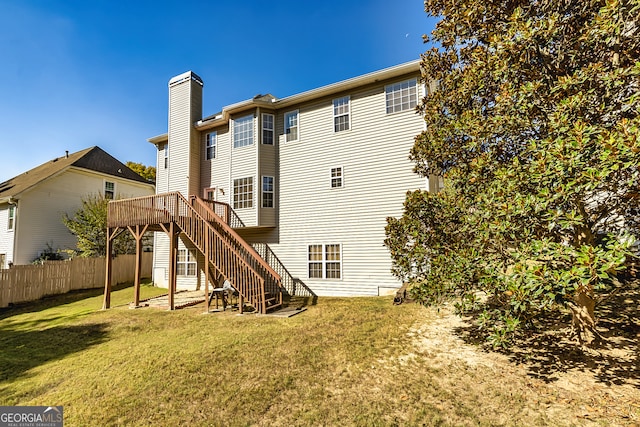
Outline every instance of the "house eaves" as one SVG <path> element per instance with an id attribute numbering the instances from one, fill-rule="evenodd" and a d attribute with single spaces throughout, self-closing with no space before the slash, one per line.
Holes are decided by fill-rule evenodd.
<path id="1" fill-rule="evenodd" d="M 391 79 L 414 72 L 420 72 L 420 59 L 409 62 L 342 81 L 280 99 L 274 97 L 270 95 L 259 96 L 224 107 L 222 111 L 198 121 L 193 125 L 196 129 L 201 131 L 227 124 L 231 115 L 258 107 L 266 107 L 274 109 L 286 108 L 300 103 L 346 91 L 369 84 Z M 167 133 L 147 139 L 151 143 L 157 145 L 168 141 Z"/>

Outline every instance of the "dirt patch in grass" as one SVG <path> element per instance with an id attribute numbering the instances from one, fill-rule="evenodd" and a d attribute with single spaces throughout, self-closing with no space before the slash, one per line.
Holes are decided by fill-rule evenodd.
<path id="1" fill-rule="evenodd" d="M 418 359 L 427 358 L 430 366 L 441 369 L 447 373 L 438 381 L 447 383 L 453 393 L 463 396 L 476 392 L 481 398 L 481 407 L 489 411 L 502 412 L 509 403 L 501 399 L 495 400 L 491 388 L 498 386 L 503 394 L 514 395 L 523 405 L 522 412 L 530 415 L 544 413 L 554 425 L 606 425 L 613 426 L 640 425 L 640 389 L 637 384 L 638 376 L 616 383 L 605 383 L 600 380 L 599 369 L 588 369 L 583 366 L 573 366 L 569 363 L 542 378 L 538 375 L 540 368 L 536 362 L 524 362 L 520 359 L 525 349 L 517 349 L 509 355 L 484 350 L 477 345 L 466 342 L 460 334 L 472 325 L 455 315 L 449 309 L 443 309 L 435 320 L 416 324 L 408 334 L 412 338 L 414 351 L 399 357 L 396 363 L 407 364 Z M 459 376 L 454 371 L 467 371 L 469 381 L 453 382 L 448 380 Z M 580 353 L 587 350 L 576 349 L 572 350 L 570 342 L 564 351 Z M 638 357 L 627 352 L 624 357 L 629 359 L 629 363 Z M 524 416 L 522 422 L 529 425 Z M 600 357 L 594 353 L 591 357 Z"/>
<path id="2" fill-rule="evenodd" d="M 395 363 L 408 365 L 426 357 L 431 367 L 443 370 L 445 374 L 439 380 L 461 397 L 475 392 L 479 398 L 480 406 L 489 411 L 502 412 L 509 403 L 492 395 L 492 388 L 499 384 L 502 397 L 506 392 L 522 402 L 521 412 L 533 416 L 545 415 L 547 421 L 540 420 L 543 424 L 551 420 L 553 425 L 583 425 L 640 426 L 640 305 L 640 293 L 637 285 L 605 302 L 600 309 L 600 331 L 607 340 L 596 349 L 581 348 L 574 343 L 569 325 L 570 317 L 559 321 L 550 319 L 543 325 L 545 332 L 521 336 L 510 350 L 497 353 L 482 346 L 480 332 L 469 321 L 454 315 L 450 307 L 432 312 L 436 318 L 423 322 L 417 322 L 408 333 L 412 340 L 413 350 L 397 358 Z M 455 370 L 467 371 L 469 381 L 449 381 L 457 376 Z M 522 424 L 531 424 L 526 418 L 522 418 Z"/>

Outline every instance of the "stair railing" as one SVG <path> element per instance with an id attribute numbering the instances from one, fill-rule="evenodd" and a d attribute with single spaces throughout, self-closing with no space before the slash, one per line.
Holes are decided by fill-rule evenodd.
<path id="1" fill-rule="evenodd" d="M 190 196 L 191 205 L 198 213 L 202 217 L 207 219 L 212 227 L 217 230 L 220 234 L 227 236 L 230 244 L 234 246 L 248 264 L 264 278 L 265 282 L 265 289 L 276 296 L 276 304 L 282 304 L 282 278 L 280 274 L 260 256 L 256 249 L 239 236 L 235 230 L 220 217 L 211 207 L 210 201 L 206 201 L 196 196 Z"/>

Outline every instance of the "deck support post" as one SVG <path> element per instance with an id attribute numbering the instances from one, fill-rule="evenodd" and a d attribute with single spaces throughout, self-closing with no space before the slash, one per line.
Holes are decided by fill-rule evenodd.
<path id="1" fill-rule="evenodd" d="M 171 222 L 169 227 L 170 247 L 169 277 L 169 310 L 175 310 L 175 293 L 177 286 L 177 265 L 178 243 L 178 233 L 176 233 L 176 226 L 175 222 Z"/>
<path id="2" fill-rule="evenodd" d="M 136 241 L 136 254 L 135 265 L 134 288 L 134 307 L 139 307 L 140 303 L 140 287 L 141 279 L 142 257 L 142 239 L 148 228 L 148 225 L 142 226 L 137 224 L 134 228 L 130 226 L 128 228 L 134 237 Z"/>
<path id="3" fill-rule="evenodd" d="M 208 313 L 210 309 L 209 288 L 209 282 L 210 268 L 209 264 L 210 250 L 210 240 L 207 236 L 205 239 L 205 258 L 204 260 L 205 264 L 204 268 L 205 284 L 204 290 L 205 300 L 205 313 Z"/>

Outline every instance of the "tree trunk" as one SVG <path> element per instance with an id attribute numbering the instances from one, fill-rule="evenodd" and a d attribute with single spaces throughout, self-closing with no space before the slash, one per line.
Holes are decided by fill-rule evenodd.
<path id="1" fill-rule="evenodd" d="M 574 297 L 574 303 L 570 306 L 572 313 L 572 327 L 576 334 L 581 345 L 591 345 L 596 339 L 601 341 L 602 337 L 596 330 L 595 307 L 596 300 L 585 290 L 579 290 Z"/>

